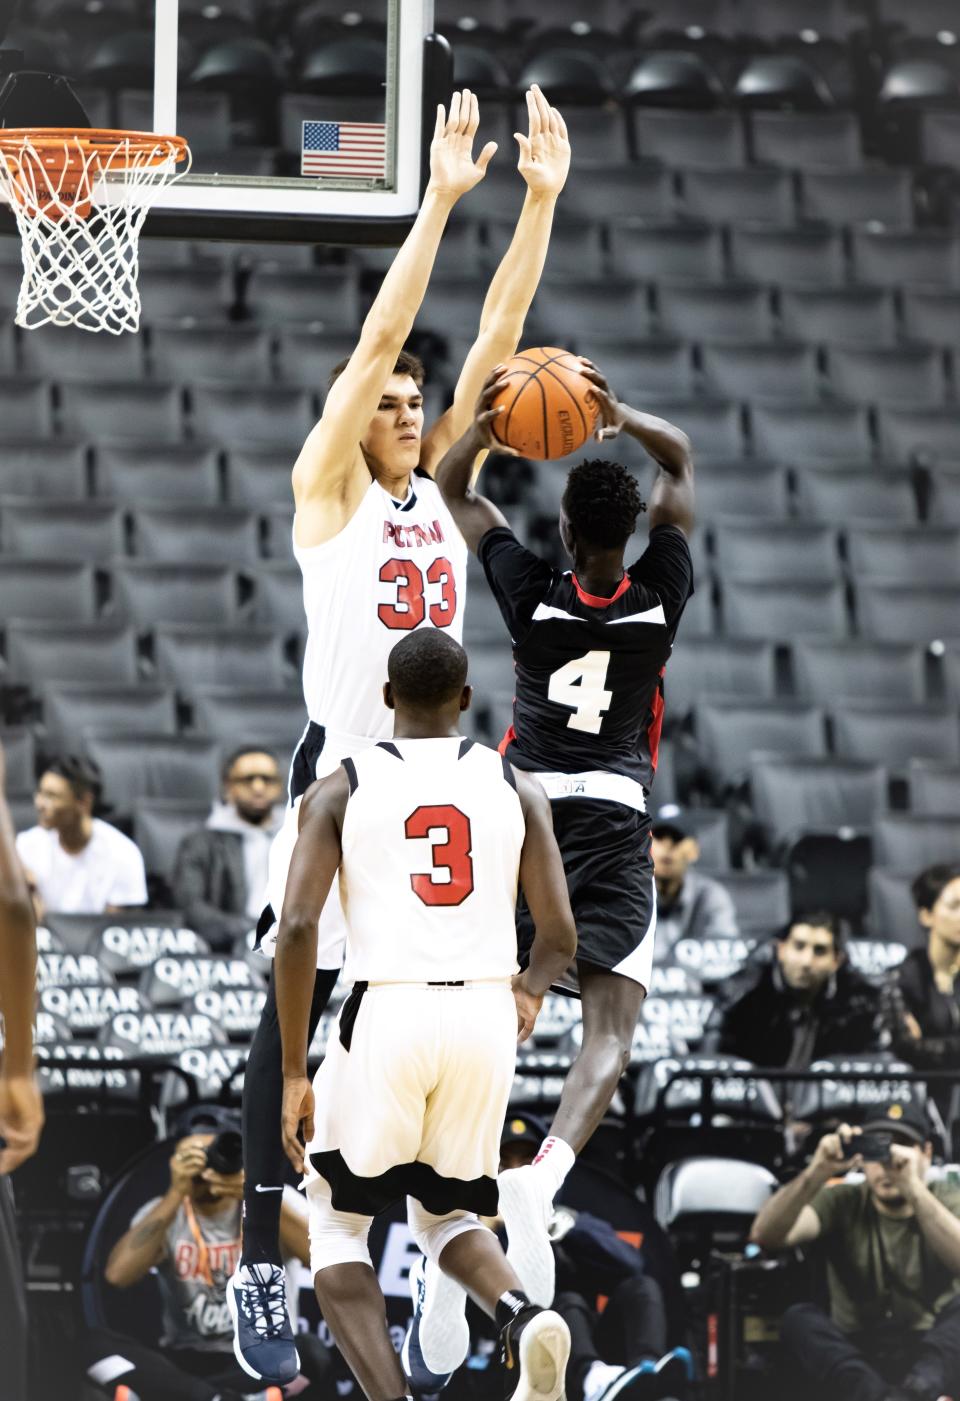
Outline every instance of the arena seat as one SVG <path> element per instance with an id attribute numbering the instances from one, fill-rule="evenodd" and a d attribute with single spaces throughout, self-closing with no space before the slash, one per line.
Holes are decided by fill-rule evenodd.
<path id="1" fill-rule="evenodd" d="M 958 319 L 960 315 L 960 292 L 951 292 L 944 290 L 928 291 L 906 287 L 901 290 L 904 333 L 908 339 L 948 346 L 956 344 Z"/>
<path id="2" fill-rule="evenodd" d="M 820 388 L 816 352 L 812 347 L 787 343 L 761 344 L 757 345 L 701 346 L 700 355 L 704 386 L 709 393 L 746 402 L 778 400 L 815 402 L 819 397 Z"/>
<path id="3" fill-rule="evenodd" d="M 950 31 L 955 30 L 957 22 L 956 10 L 951 0 L 916 0 L 906 9 L 896 0 L 875 0 L 876 19 L 882 24 L 900 29 L 906 29 L 909 34 L 924 37 L 933 37 L 943 30 Z"/>
<path id="4" fill-rule="evenodd" d="M 960 813 L 953 815 L 919 816 L 893 813 L 874 822 L 874 860 L 876 865 L 886 867 L 911 878 L 928 865 L 955 862 L 960 845 Z"/>
<path id="5" fill-rule="evenodd" d="M 902 876 L 880 867 L 872 867 L 868 876 L 868 928 L 873 935 L 884 940 L 897 940 L 911 947 L 920 942 L 922 932 L 918 923 L 915 903 L 910 889 L 911 877 Z"/>
<path id="6" fill-rule="evenodd" d="M 213 686 L 201 685 L 191 691 L 194 724 L 201 732 L 217 736 L 224 745 L 231 745 L 264 743 L 271 750 L 280 736 L 291 745 L 306 727 L 306 711 L 300 690 L 237 689 L 233 686 Z"/>
<path id="7" fill-rule="evenodd" d="M 0 461 L 0 495 L 41 498 L 46 497 L 82 500 L 88 493 L 88 449 L 85 444 L 50 441 L 23 441 L 5 443 Z"/>
<path id="8" fill-rule="evenodd" d="M 239 567 L 256 565 L 259 559 L 259 536 L 256 516 L 247 511 L 231 508 L 182 506 L 178 507 L 144 507 L 132 512 L 136 556 L 141 559 L 163 563 L 191 564 L 198 560 L 211 564 Z"/>
<path id="9" fill-rule="evenodd" d="M 750 420 L 753 446 L 756 453 L 771 460 L 804 461 L 811 459 L 868 459 L 872 453 L 869 418 L 866 408 L 824 402 L 813 415 L 804 405 L 751 405 Z"/>
<path id="10" fill-rule="evenodd" d="M 944 673 L 947 694 L 954 703 L 960 703 L 960 641 L 955 636 L 944 643 L 943 658 Z"/>
<path id="11" fill-rule="evenodd" d="M 664 682 L 666 718 L 686 715 L 701 698 L 712 703 L 733 697 L 747 701 L 772 701 L 776 693 L 775 653 L 773 643 L 688 635 L 690 603 L 684 613 L 672 655 L 667 664 Z"/>
<path id="12" fill-rule="evenodd" d="M 21 339 L 21 367 L 25 373 L 50 380 L 71 379 L 81 373 L 85 379 L 118 382 L 126 380 L 141 381 L 146 377 L 144 339 L 136 336 L 92 335 L 87 331 L 76 327 L 44 326 L 32 331 Z"/>
<path id="13" fill-rule="evenodd" d="M 957 238 L 951 233 L 936 229 L 904 231 L 868 228 L 853 230 L 851 237 L 854 275 L 856 280 L 870 284 L 894 288 L 907 284 L 956 288 L 960 279 Z"/>
<path id="14" fill-rule="evenodd" d="M 658 319 L 660 328 L 665 334 L 692 341 L 706 341 L 758 342 L 770 338 L 773 326 L 769 295 L 765 289 L 758 286 L 727 283 L 710 287 L 659 284 L 657 294 Z"/>
<path id="15" fill-rule="evenodd" d="M 739 405 L 728 401 L 699 398 L 688 400 L 655 397 L 648 394 L 646 398 L 646 409 L 677 424 L 682 424 L 696 450 L 696 445 L 708 445 L 711 452 L 721 458 L 736 458 L 744 455 L 745 449 L 742 414 Z"/>
<path id="16" fill-rule="evenodd" d="M 703 169 L 744 167 L 747 163 L 746 145 L 741 121 L 734 112 L 691 112 L 643 109 L 633 111 L 633 126 L 636 149 L 640 156 L 659 160 L 669 167 Z"/>
<path id="17" fill-rule="evenodd" d="M 930 346 L 912 346 L 895 349 L 852 348 L 830 348 L 827 352 L 827 377 L 832 391 L 840 398 L 858 403 L 921 405 L 942 405 L 946 398 L 947 386 L 942 352 Z"/>
<path id="18" fill-rule="evenodd" d="M 764 757 L 751 760 L 750 784 L 753 806 L 757 819 L 767 827 L 774 841 L 783 841 L 802 831 L 822 831 L 843 828 L 866 828 L 887 807 L 887 774 L 880 765 L 831 758 L 783 759 Z"/>
<path id="19" fill-rule="evenodd" d="M 171 267 L 146 267 L 141 271 L 138 280 L 141 296 L 143 321 L 145 325 L 161 324 L 176 321 L 183 323 L 225 322 L 236 297 L 232 272 L 225 269 L 219 273 L 209 267 Z"/>
<path id="20" fill-rule="evenodd" d="M 808 169 L 800 175 L 800 206 L 805 219 L 821 220 L 834 226 L 853 225 L 876 221 L 890 228 L 910 228 L 914 218 L 912 173 L 908 170 L 884 166 L 865 166 L 859 169 L 822 170 Z"/>
<path id="21" fill-rule="evenodd" d="M 81 748 L 84 734 L 92 729 L 101 728 L 117 735 L 144 733 L 174 735 L 178 732 L 175 694 L 168 688 L 150 685 L 132 686 L 107 685 L 94 681 L 70 683 L 61 682 L 47 683 L 41 689 L 44 725 L 47 736 L 54 737 L 57 746 L 72 749 Z"/>
<path id="22" fill-rule="evenodd" d="M 867 579 L 881 580 L 886 583 L 957 585 L 960 590 L 960 529 L 927 525 L 910 528 L 878 526 L 853 526 L 845 531 L 847 554 L 851 570 L 858 580 Z"/>
<path id="23" fill-rule="evenodd" d="M 960 470 L 952 467 L 935 469 L 929 473 L 930 495 L 928 503 L 928 518 L 941 524 L 953 524 L 960 525 Z"/>
<path id="24" fill-rule="evenodd" d="M 717 871 L 727 871 L 730 867 L 730 846 L 731 840 L 728 814 L 726 810 L 701 807 L 686 807 L 684 811 L 684 820 L 690 834 L 696 838 L 700 849 L 700 860 L 704 867 Z"/>
<path id="25" fill-rule="evenodd" d="M 11 559 L 4 557 L 0 559 L 0 592 L 4 619 L 43 619 L 53 622 L 67 622 L 92 623 L 97 615 L 93 566 L 83 562 L 30 559 Z"/>
<path id="26" fill-rule="evenodd" d="M 355 338 L 354 333 L 296 327 L 277 331 L 277 376 L 282 383 L 310 389 L 321 398 L 325 398 L 329 376 L 335 365 L 348 358 L 354 348 Z"/>
<path id="27" fill-rule="evenodd" d="M 53 423 L 50 387 L 45 380 L 25 378 L 0 379 L 0 438 L 13 440 L 50 438 L 53 432 Z"/>
<path id="28" fill-rule="evenodd" d="M 745 525 L 730 523 L 729 517 L 723 517 L 713 526 L 714 558 L 722 580 L 733 579 L 740 583 L 752 581 L 805 580 L 824 582 L 839 576 L 840 569 L 835 532 L 830 527 L 786 522 L 766 522 L 760 527 L 753 521 Z"/>
<path id="29" fill-rule="evenodd" d="M 231 143 L 230 103 L 227 95 L 220 93 L 185 90 L 178 94 L 177 115 L 177 131 L 186 138 L 193 152 L 226 149 Z M 149 91 L 127 91 L 117 93 L 117 125 L 122 129 L 141 131 L 153 130 L 153 93 Z M 181 15 L 181 23 L 187 18 L 185 13 Z"/>
<path id="30" fill-rule="evenodd" d="M 554 278 L 565 277 L 599 278 L 606 270 L 601 226 L 597 219 L 570 218 L 564 209 L 564 218 L 555 220 L 545 267 L 546 276 Z M 460 274 L 470 272 L 480 280 L 480 266 L 495 270 L 512 240 L 516 222 L 514 218 L 491 219 L 486 222 L 486 243 L 482 251 L 482 263 L 475 257 L 472 265 L 461 252 L 453 251 Z M 615 269 L 620 275 L 631 272 L 627 269 Z M 444 268 L 437 271 L 443 276 Z"/>
<path id="31" fill-rule="evenodd" d="M 708 639 L 714 636 L 717 630 L 717 616 L 713 575 L 706 573 L 696 580 L 696 591 L 686 604 L 682 617 L 683 636 L 685 641 L 693 637 Z"/>
<path id="32" fill-rule="evenodd" d="M 130 627 L 109 623 L 82 624 L 31 620 L 27 622 L 11 621 L 6 624 L 5 657 L 10 673 L 21 684 L 39 686 L 46 682 L 96 681 L 105 684 L 135 685 L 139 678 L 139 665 L 134 632 Z"/>
<path id="33" fill-rule="evenodd" d="M 845 260 L 842 240 L 838 231 L 803 227 L 791 230 L 742 228 L 733 228 L 730 238 L 732 274 L 744 280 L 763 284 L 814 285 L 818 287 L 839 286 L 845 281 Z"/>
<path id="34" fill-rule="evenodd" d="M 832 708 L 831 715 L 835 751 L 840 757 L 882 763 L 894 773 L 903 773 L 912 759 L 935 759 L 943 763 L 960 763 L 960 724 L 955 710 L 931 706 L 895 706 L 887 703 L 887 697 L 872 702 L 868 700 Z M 960 812 L 960 789 L 955 809 Z"/>
<path id="35" fill-rule="evenodd" d="M 952 459 L 956 453 L 960 415 L 955 407 L 940 409 L 886 409 L 882 407 L 877 410 L 881 448 L 893 461 L 907 463 L 919 455 Z"/>
<path id="36" fill-rule="evenodd" d="M 693 713 L 698 755 L 705 766 L 705 772 L 717 792 L 740 782 L 747 776 L 752 758 L 756 754 L 774 754 L 790 758 L 801 757 L 824 758 L 827 752 L 824 712 L 811 706 L 788 702 L 711 701 L 696 703 Z"/>
<path id="37" fill-rule="evenodd" d="M 789 338 L 816 344 L 828 342 L 835 345 L 862 344 L 872 346 L 891 346 L 896 343 L 897 331 L 894 298 L 889 289 L 859 287 L 855 288 L 783 288 L 779 300 L 782 329 Z"/>
<path id="38" fill-rule="evenodd" d="M 198 437 L 219 440 L 231 439 L 253 443 L 262 442 L 271 445 L 285 438 L 304 440 L 319 417 L 313 397 L 307 390 L 294 387 L 273 386 L 266 388 L 250 384 L 222 387 L 195 385 L 190 390 L 193 430 Z"/>
<path id="39" fill-rule="evenodd" d="M 137 799 L 145 797 L 207 800 L 212 802 L 219 792 L 219 767 L 217 745 L 214 739 L 141 733 L 120 735 L 99 729 L 86 735 L 85 750 L 97 764 L 102 775 L 104 800 L 117 812 L 130 814 Z"/>
<path id="40" fill-rule="evenodd" d="M 228 450 L 226 458 L 226 498 L 233 507 L 260 508 L 277 503 L 289 504 L 291 497 L 291 479 L 292 469 L 300 450 L 300 446 L 247 449 L 238 444 Z"/>
<path id="41" fill-rule="evenodd" d="M 210 811 L 210 803 L 205 799 L 190 801 L 179 797 L 169 798 L 141 798 L 133 803 L 133 837 L 142 854 L 147 872 L 169 880 L 173 873 L 178 846 L 183 837 L 204 825 Z"/>
<path id="42" fill-rule="evenodd" d="M 35 768 L 36 757 L 33 732 L 25 726 L 16 727 L 0 727 L 0 743 L 5 757 L 6 777 L 6 788 L 13 793 L 32 793 L 37 779 Z"/>
<path id="43" fill-rule="evenodd" d="M 960 763 L 946 762 L 938 756 L 912 758 L 909 765 L 908 777 L 911 812 L 919 816 L 957 815 L 960 811 Z M 956 720 L 956 712 L 952 712 L 952 717 Z"/>
<path id="44" fill-rule="evenodd" d="M 788 880 L 784 871 L 777 869 L 741 871 L 735 870 L 707 872 L 699 862 L 697 870 L 709 875 L 723 886 L 732 899 L 736 910 L 738 929 L 747 936 L 754 934 L 766 936 L 783 927 L 790 918 L 790 893 Z"/>
<path id="45" fill-rule="evenodd" d="M 846 637 L 850 631 L 843 586 L 838 582 L 826 583 L 805 581 L 772 583 L 741 582 L 727 578 L 723 582 L 722 605 L 725 630 L 731 637 L 773 639 L 799 636 Z"/>
<path id="46" fill-rule="evenodd" d="M 193 384 L 233 383 L 266 384 L 272 377 L 272 343 L 270 335 L 264 328 L 233 324 L 224 325 L 168 326 L 154 325 L 151 331 L 149 358 L 152 374 L 159 379 L 176 379 Z"/>
<path id="47" fill-rule="evenodd" d="M 279 566 L 288 567 L 293 564 L 293 550 L 292 536 L 295 511 L 289 496 L 284 503 L 274 503 L 262 511 L 261 517 L 265 530 L 264 539 L 265 551 L 270 562 Z M 300 620 L 303 624 L 303 612 L 301 607 Z"/>
<path id="48" fill-rule="evenodd" d="M 744 169 L 686 170 L 681 173 L 679 211 L 687 217 L 704 220 L 713 225 L 735 225 L 743 223 L 762 223 L 782 227 L 791 226 L 795 221 L 796 213 L 792 179 L 788 172 L 777 168 L 749 167 Z"/>
<path id="49" fill-rule="evenodd" d="M 796 473 L 796 513 L 800 518 L 832 524 L 842 521 L 852 522 L 858 519 L 874 519 L 879 523 L 897 522 L 907 527 L 917 524 L 918 506 L 914 477 L 909 470 L 879 470 L 875 468 L 835 465 L 824 468 L 804 465 Z M 702 482 L 701 477 L 698 481 L 698 493 Z"/>
<path id="50" fill-rule="evenodd" d="M 573 164 L 563 192 L 563 207 L 568 216 L 596 219 L 615 209 L 618 217 L 657 220 L 667 220 L 674 211 L 671 174 L 665 167 L 656 161 L 642 161 L 631 163 L 610 163 L 606 159 L 603 163 Z M 512 208 L 514 219 L 517 211 Z"/>
<path id="51" fill-rule="evenodd" d="M 690 223 L 662 224 L 645 221 L 618 221 L 610 224 L 609 237 L 611 262 L 615 274 L 648 282 L 677 281 L 714 283 L 723 280 L 725 268 L 724 248 L 720 230 Z"/>
<path id="52" fill-rule="evenodd" d="M 578 335 L 576 339 L 578 353 L 594 361 L 622 397 L 629 402 L 634 391 L 640 397 L 649 394 L 661 396 L 671 394 L 692 395 L 694 390 L 694 374 L 690 347 L 680 341 L 654 339 L 643 341 L 612 339 Z M 620 452 L 620 442 L 618 438 L 616 451 Z"/>
<path id="53" fill-rule="evenodd" d="M 64 557 L 94 563 L 106 556 L 123 553 L 125 545 L 123 522 L 120 512 L 115 506 L 87 501 L 45 499 L 39 500 L 1 498 L 0 503 L 0 543 L 5 554 L 37 559 L 55 559 Z"/>
<path id="54" fill-rule="evenodd" d="M 253 613 L 254 622 L 277 628 L 289 633 L 302 630 L 304 623 L 304 609 L 303 576 L 297 564 L 279 563 L 261 563 L 257 569 Z"/>
<path id="55" fill-rule="evenodd" d="M 133 445 L 122 447 L 103 443 L 96 451 L 94 474 L 97 496 L 134 506 L 152 502 L 168 505 L 191 503 L 200 506 L 214 506 L 220 499 L 218 452 L 213 448 L 182 445 Z"/>
<path id="56" fill-rule="evenodd" d="M 860 133 L 856 116 L 847 112 L 815 113 L 755 111 L 749 117 L 753 159 L 759 163 L 801 170 L 817 169 L 821 167 L 856 169 L 861 163 Z"/>
<path id="57" fill-rule="evenodd" d="M 697 459 L 696 498 L 698 516 L 707 521 L 724 514 L 783 521 L 790 514 L 790 500 L 787 476 L 784 469 L 764 464 L 712 464 Z"/>
<path id="58" fill-rule="evenodd" d="M 860 635 L 878 641 L 936 641 L 948 636 L 957 629 L 957 611 L 960 604 L 960 590 L 956 585 L 944 587 L 876 584 L 858 581 L 856 592 L 856 613 Z"/>
<path id="59" fill-rule="evenodd" d="M 271 629 L 247 627 L 232 629 L 183 624 L 157 626 L 154 638 L 157 671 L 160 677 L 188 693 L 199 685 L 231 685 L 241 688 L 265 687 L 283 689 L 287 680 L 282 638 Z"/>
<path id="60" fill-rule="evenodd" d="M 226 625 L 236 622 L 238 614 L 238 588 L 236 576 L 227 566 L 162 559 L 156 561 L 115 561 L 109 566 L 112 585 L 110 615 L 126 619 L 140 630 L 147 630 L 159 623 L 183 622 Z"/>
<path id="61" fill-rule="evenodd" d="M 925 662 L 923 648 L 909 643 L 880 643 L 847 639 L 842 642 L 796 639 L 791 644 L 793 673 L 797 694 L 812 702 L 821 699 L 856 700 L 863 697 L 878 696 L 887 702 L 920 705 L 926 701 Z"/>
<path id="62" fill-rule="evenodd" d="M 582 282 L 575 284 L 543 278 L 533 304 L 532 317 L 538 329 L 549 330 L 561 337 L 554 344 L 564 345 L 563 328 L 575 328 L 575 333 L 587 338 L 591 336 L 623 337 L 627 339 L 635 339 L 649 333 L 650 320 L 646 290 L 630 280 L 605 279 L 601 282 Z"/>
<path id="63" fill-rule="evenodd" d="M 182 391 L 173 384 L 141 384 L 74 382 L 60 381 L 58 389 L 60 435 L 76 439 L 152 444 L 180 442 L 184 435 Z"/>
<path id="64" fill-rule="evenodd" d="M 361 319 L 356 273 L 347 267 L 332 269 L 317 269 L 311 272 L 274 272 L 255 269 L 246 290 L 245 306 L 251 315 L 263 324 L 287 326 L 292 323 L 309 323 L 336 331 L 352 331 Z"/>

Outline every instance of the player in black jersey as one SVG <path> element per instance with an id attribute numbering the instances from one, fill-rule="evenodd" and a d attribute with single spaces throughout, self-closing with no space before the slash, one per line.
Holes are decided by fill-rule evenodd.
<path id="1" fill-rule="evenodd" d="M 491 433 L 493 399 L 503 384 L 494 370 L 477 403 L 474 424 L 441 460 L 435 479 L 471 550 L 478 554 L 511 636 L 516 669 L 514 719 L 501 747 L 514 765 L 537 773 L 549 796 L 578 930 L 577 968 L 582 1006 L 583 1039 L 546 1141 L 533 1165 L 502 1173 L 499 1198 L 511 1248 L 508 1253 L 531 1298 L 548 1305 L 553 1296 L 553 1256 L 546 1230 L 552 1198 L 606 1111 L 628 1062 L 635 1026 L 650 977 L 656 913 L 647 800 L 656 767 L 663 708 L 663 674 L 684 605 L 694 589 L 688 536 L 693 524 L 693 468 L 689 438 L 676 426 L 618 402 L 596 365 L 584 359 L 582 372 L 593 382 L 602 413 L 601 442 L 627 432 L 642 444 L 658 467 L 649 502 L 650 534 L 647 549 L 627 568 L 624 553 L 644 505 L 633 477 L 616 461 L 585 461 L 570 470 L 558 527 L 574 569 L 562 573 L 519 543 L 501 512 L 469 485 L 478 453 L 501 449 Z M 518 912 L 521 947 L 529 933 L 529 916 L 521 900 Z"/>

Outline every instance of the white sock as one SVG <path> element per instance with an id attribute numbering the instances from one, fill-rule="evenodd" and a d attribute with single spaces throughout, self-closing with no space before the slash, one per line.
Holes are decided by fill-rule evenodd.
<path id="1" fill-rule="evenodd" d="M 544 1174 L 551 1185 L 551 1198 L 556 1195 L 576 1160 L 576 1155 L 570 1145 L 560 1138 L 551 1135 L 544 1139 L 533 1164 L 540 1172 Z"/>
<path id="2" fill-rule="evenodd" d="M 608 1365 L 597 1358 L 590 1366 L 584 1378 L 583 1385 L 583 1401 L 591 1401 L 591 1398 L 597 1397 L 622 1375 L 625 1369 L 621 1366 Z"/>

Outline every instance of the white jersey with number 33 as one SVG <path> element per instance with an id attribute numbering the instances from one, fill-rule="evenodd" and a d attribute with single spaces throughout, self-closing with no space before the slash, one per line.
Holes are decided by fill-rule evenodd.
<path id="1" fill-rule="evenodd" d="M 509 978 L 517 969 L 515 907 L 525 824 L 512 770 L 496 751 L 461 737 L 383 741 L 344 762 L 351 786 L 343 824 L 340 894 L 347 925 L 345 981 L 423 982 Z"/>
<path id="2" fill-rule="evenodd" d="M 417 471 L 406 500 L 399 505 L 376 481 L 372 481 L 353 517 L 335 537 L 317 546 L 302 548 L 294 544 L 294 554 L 302 572 L 308 635 L 304 661 L 303 686 L 309 718 L 327 728 L 335 749 L 350 753 L 349 738 L 377 739 L 391 734 L 394 716 L 383 704 L 382 692 L 390 650 L 409 632 L 420 627 L 440 627 L 461 642 L 466 588 L 467 548 L 431 477 Z M 346 736 L 347 742 L 338 746 L 333 736 Z"/>

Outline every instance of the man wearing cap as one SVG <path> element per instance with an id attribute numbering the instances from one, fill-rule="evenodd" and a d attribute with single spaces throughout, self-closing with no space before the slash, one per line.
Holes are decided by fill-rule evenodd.
<path id="1" fill-rule="evenodd" d="M 652 827 L 652 854 L 657 895 L 657 940 L 655 950 L 656 961 L 663 962 L 678 942 L 684 939 L 700 940 L 737 938 L 739 934 L 735 909 L 730 895 L 719 882 L 690 868 L 700 859 L 700 848 L 684 811 L 673 803 L 660 808 Z"/>
<path id="2" fill-rule="evenodd" d="M 809 1303 L 796 1304 L 786 1311 L 781 1324 L 781 1342 L 793 1373 L 806 1381 L 805 1395 L 815 1395 L 822 1401 L 943 1401 L 960 1393 L 960 1188 L 928 1177 L 932 1153 L 922 1108 L 913 1102 L 888 1102 L 860 1129 L 845 1125 L 822 1138 L 807 1169 L 771 1197 L 752 1223 L 752 1240 L 769 1252 L 819 1241 L 826 1264 L 830 1314 Z M 830 1180 L 859 1169 L 863 1180 L 830 1184 Z"/>

